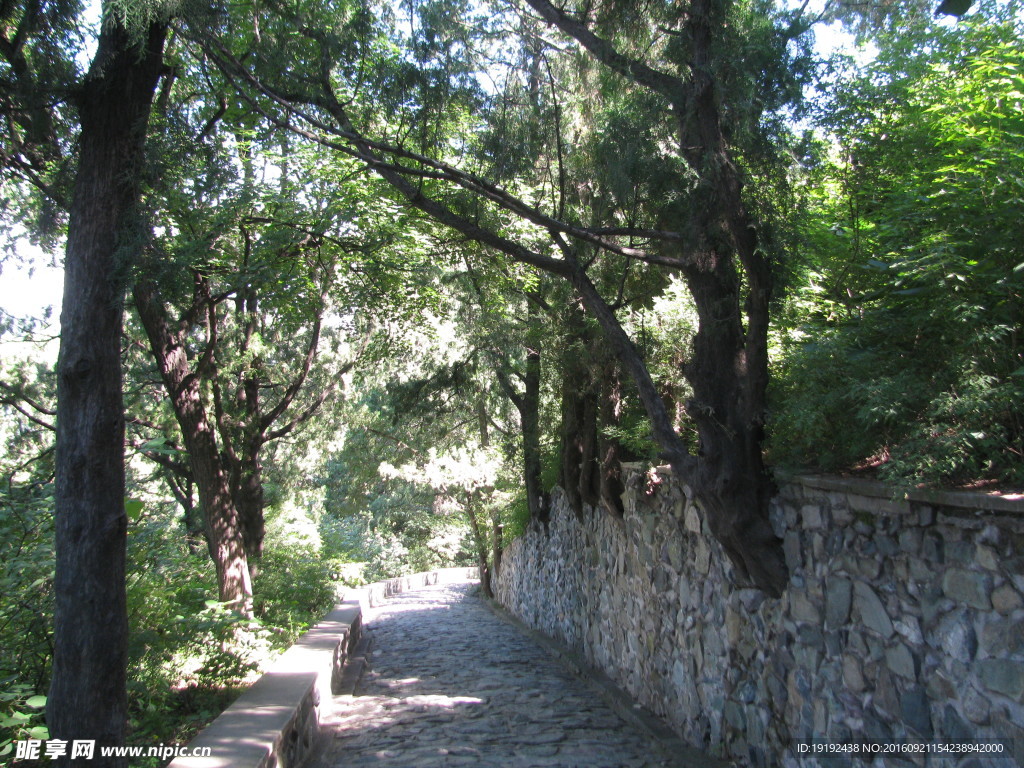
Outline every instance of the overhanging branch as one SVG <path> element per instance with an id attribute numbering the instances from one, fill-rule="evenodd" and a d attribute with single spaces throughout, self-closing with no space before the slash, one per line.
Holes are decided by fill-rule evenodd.
<path id="1" fill-rule="evenodd" d="M 304 103 L 326 110 L 334 119 L 336 124 L 326 122 L 299 105 L 294 94 L 282 94 L 252 74 L 217 42 L 208 40 L 199 42 L 229 80 L 256 111 L 273 124 L 322 145 L 361 160 L 396 188 L 416 207 L 480 242 L 487 238 L 488 244 L 520 260 L 548 271 L 565 275 L 565 269 L 556 260 L 525 250 L 520 246 L 497 236 L 490 236 L 469 219 L 459 215 L 442 202 L 424 195 L 421 189 L 409 183 L 405 177 L 424 178 L 449 182 L 476 194 L 534 224 L 592 244 L 603 250 L 628 258 L 674 268 L 681 268 L 689 264 L 689 259 L 670 257 L 609 241 L 608 236 L 622 236 L 679 243 L 685 239 L 682 233 L 657 229 L 619 227 L 598 231 L 552 217 L 489 181 L 440 161 L 396 145 L 368 138 L 354 128 L 343 105 L 336 98 L 331 87 L 329 70 L 321 75 L 321 95 L 305 97 Z M 271 113 L 239 86 L 239 79 L 275 104 L 316 130 L 306 130 Z M 383 155 L 416 163 L 415 167 L 384 159 Z"/>

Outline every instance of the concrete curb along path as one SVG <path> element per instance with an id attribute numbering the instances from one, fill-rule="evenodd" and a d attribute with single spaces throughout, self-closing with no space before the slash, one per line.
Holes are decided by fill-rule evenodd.
<path id="1" fill-rule="evenodd" d="M 206 748 L 210 756 L 175 758 L 167 768 L 274 768 L 298 765 L 316 742 L 319 725 L 319 709 L 322 701 L 328 701 L 339 686 L 347 657 L 360 638 L 361 608 L 357 599 L 340 603 L 319 625 L 306 633 L 274 662 L 270 669 L 217 718 L 188 744 L 189 755 Z"/>
<path id="2" fill-rule="evenodd" d="M 306 759 L 317 742 L 322 709 L 336 693 L 351 689 L 361 669 L 361 655 L 365 647 L 361 642 L 362 614 L 391 596 L 421 586 L 465 579 L 476 569 L 454 568 L 422 573 L 372 584 L 350 592 L 320 623 L 306 633 L 276 660 L 265 674 L 187 745 L 189 755 L 208 748 L 209 757 L 177 757 L 166 768 L 294 768 Z"/>
<path id="3" fill-rule="evenodd" d="M 399 595 L 365 612 L 366 632 L 371 641 L 368 668 L 353 695 L 335 696 L 331 713 L 324 713 L 322 741 L 308 768 L 361 768 L 372 766 L 395 768 L 446 768 L 450 766 L 517 768 L 692 768 L 725 764 L 686 747 L 658 721 L 635 709 L 607 679 L 595 674 L 565 649 L 520 628 L 518 624 L 469 594 L 471 582 L 431 586 Z M 605 700 L 619 698 L 614 708 Z"/>

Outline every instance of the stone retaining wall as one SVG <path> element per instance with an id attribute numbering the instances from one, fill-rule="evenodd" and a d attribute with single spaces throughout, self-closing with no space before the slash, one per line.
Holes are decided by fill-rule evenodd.
<path id="1" fill-rule="evenodd" d="M 791 576 L 787 592 L 779 601 L 733 583 L 731 567 L 686 488 L 665 468 L 649 470 L 629 465 L 623 519 L 590 508 L 578 519 L 557 489 L 549 528 L 534 527 L 507 548 L 495 589 L 499 602 L 529 625 L 572 646 L 670 724 L 689 744 L 747 765 L 814 766 L 816 760 L 796 759 L 799 742 L 886 742 L 940 744 L 1001 737 L 1015 754 L 1000 765 L 1024 765 L 1024 503 L 1018 498 L 971 493 L 922 494 L 896 501 L 881 483 L 807 476 L 785 483 L 771 506 L 772 523 L 783 541 Z M 958 765 L 963 761 L 919 758 L 885 765 Z M 829 759 L 820 764 L 833 768 L 851 763 Z"/>

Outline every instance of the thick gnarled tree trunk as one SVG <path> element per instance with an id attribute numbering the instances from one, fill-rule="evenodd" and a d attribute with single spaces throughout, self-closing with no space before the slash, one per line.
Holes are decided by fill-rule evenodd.
<path id="1" fill-rule="evenodd" d="M 691 360 L 684 370 L 695 394 L 686 411 L 697 424 L 703 453 L 692 477 L 694 489 L 706 507 L 711 529 L 742 576 L 779 596 L 789 579 L 780 544 L 768 520 L 768 506 L 774 487 L 763 464 L 762 447 L 768 378 L 768 333 L 772 275 L 767 256 L 758 246 L 757 227 L 743 200 L 741 173 L 734 163 L 725 137 L 714 78 L 715 33 L 727 3 L 716 0 L 692 0 L 686 26 L 691 42 L 690 110 L 681 114 L 679 139 L 682 153 L 702 179 L 703 193 L 698 193 L 690 227 L 702 237 L 683 272 L 698 311 L 699 325 Z"/>
<path id="2" fill-rule="evenodd" d="M 133 35 L 116 23 L 104 24 L 93 63 L 77 97 L 81 128 L 79 160 L 69 218 L 58 378 L 56 497 L 55 633 L 52 676 L 46 716 L 52 739 L 96 741 L 94 760 L 58 758 L 58 765 L 122 766 L 127 759 L 101 756 L 99 747 L 123 744 L 127 719 L 126 698 L 127 623 L 125 585 L 126 530 L 124 458 L 124 420 L 120 360 L 124 285 L 117 279 L 133 249 L 135 213 L 149 111 L 161 69 L 165 27 L 157 23 Z"/>
<path id="3" fill-rule="evenodd" d="M 699 455 L 690 457 L 676 434 L 642 360 L 612 312 L 578 263 L 573 263 L 570 278 L 635 383 L 652 423 L 655 439 L 676 472 L 688 481 L 708 514 L 708 523 L 742 578 L 776 596 L 781 595 L 789 579 L 780 542 L 771 529 L 767 514 L 772 485 L 763 465 L 761 447 L 767 380 L 767 335 L 772 278 L 766 256 L 757 246 L 756 226 L 743 202 L 741 178 L 724 135 L 715 73 L 715 31 L 721 29 L 727 3 L 722 0 L 691 0 L 682 29 L 689 60 L 677 76 L 620 53 L 609 41 L 595 34 L 584 22 L 545 0 L 526 0 L 548 23 L 569 35 L 607 68 L 665 99 L 678 126 L 679 152 L 700 180 L 690 205 L 689 221 L 677 229 L 688 234 L 677 259 L 694 298 L 700 322 L 692 359 L 684 371 L 696 395 L 686 409 L 697 425 L 701 444 Z M 576 262 L 561 240 L 567 261 Z"/>
<path id="4" fill-rule="evenodd" d="M 260 456 L 262 443 L 255 448 L 245 452 L 241 459 L 232 462 L 229 471 L 231 494 L 238 514 L 242 537 L 250 572 L 255 578 L 263 550 L 263 542 L 265 534 L 265 521 L 264 517 L 265 497 L 262 474 L 262 462 Z"/>

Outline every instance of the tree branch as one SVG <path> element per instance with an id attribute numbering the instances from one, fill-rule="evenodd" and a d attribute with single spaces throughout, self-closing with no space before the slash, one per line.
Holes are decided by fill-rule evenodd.
<path id="1" fill-rule="evenodd" d="M 275 430 L 269 432 L 264 435 L 263 441 L 267 442 L 278 439 L 288 434 L 296 427 L 304 423 L 316 413 L 327 399 L 331 396 L 336 388 L 339 379 L 335 378 L 325 387 L 322 390 L 315 400 L 309 405 L 298 415 L 286 424 Z"/>
<path id="2" fill-rule="evenodd" d="M 12 407 L 32 422 L 39 426 L 51 431 L 55 431 L 55 425 L 47 422 L 37 417 L 19 404 L 14 398 L 4 397 L 0 397 L 0 403 Z"/>
<path id="3" fill-rule="evenodd" d="M 155 451 L 150 451 L 145 449 L 144 445 L 133 445 L 132 447 L 148 459 L 161 466 L 173 472 L 182 475 L 190 474 L 190 467 L 186 464 L 175 460 L 170 457 Z"/>
<path id="4" fill-rule="evenodd" d="M 259 433 L 266 433 L 276 420 L 286 411 L 305 382 L 314 361 L 317 355 L 321 331 L 323 308 L 322 297 L 302 366 L 298 374 L 292 381 L 279 401 L 273 408 L 260 418 L 258 426 Z M 291 424 L 285 431 L 289 431 L 295 424 Z M 333 384 L 324 390 L 326 391 L 333 388 Z"/>
<path id="5" fill-rule="evenodd" d="M 298 127 L 272 115 L 241 89 L 244 98 L 258 112 L 275 125 L 361 160 L 396 188 L 416 207 L 476 240 L 493 246 L 519 260 L 545 270 L 565 275 L 566 269 L 556 260 L 531 252 L 519 245 L 481 229 L 470 220 L 457 214 L 441 202 L 425 196 L 420 188 L 408 183 L 406 176 L 447 181 L 477 194 L 535 224 L 590 243 L 602 249 L 629 258 L 679 268 L 686 265 L 686 260 L 666 257 L 611 242 L 585 227 L 550 217 L 489 181 L 413 151 L 365 137 L 353 127 L 342 104 L 334 96 L 329 77 L 321 78 L 322 99 L 306 101 L 322 108 L 334 117 L 337 125 L 333 126 L 302 109 L 248 72 L 219 45 L 219 50 L 207 50 L 229 80 L 238 87 L 236 76 L 240 77 L 264 96 L 316 129 L 342 139 L 344 143 L 334 142 L 323 135 Z M 652 229 L 620 228 L 614 234 L 679 242 L 685 238 L 681 233 Z M 415 168 L 382 159 L 380 153 L 412 161 L 425 168 Z"/>
<path id="6" fill-rule="evenodd" d="M 16 397 L 23 401 L 36 411 L 47 416 L 56 416 L 56 411 L 46 407 L 34 399 L 24 394 L 24 393 L 4 382 L 0 381 L 0 389 L 6 390 L 14 397 Z"/>
<path id="7" fill-rule="evenodd" d="M 495 374 L 500 387 L 519 412 L 522 413 L 525 405 L 525 400 L 521 393 L 517 392 L 506 372 L 496 367 Z"/>
<path id="8" fill-rule="evenodd" d="M 611 43 L 590 31 L 585 24 L 570 16 L 546 0 L 525 0 L 548 24 L 554 26 L 577 41 L 601 62 L 614 71 L 626 77 L 639 85 L 646 87 L 662 95 L 674 106 L 678 107 L 686 101 L 689 91 L 687 84 L 679 78 L 657 70 L 642 62 L 631 58 L 617 51 Z"/>

